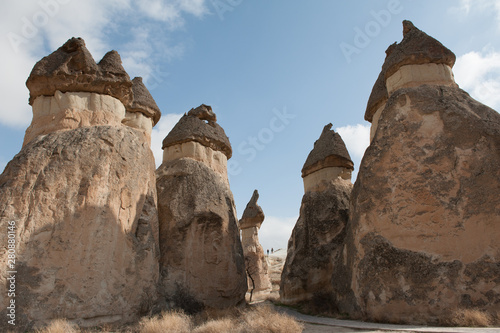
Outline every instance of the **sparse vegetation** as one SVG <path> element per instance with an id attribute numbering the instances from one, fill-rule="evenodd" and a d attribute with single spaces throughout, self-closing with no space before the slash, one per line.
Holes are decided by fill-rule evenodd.
<path id="1" fill-rule="evenodd" d="M 221 310 L 208 309 L 194 316 L 190 316 L 180 311 L 173 311 L 165 312 L 157 316 L 149 318 L 143 318 L 138 324 L 133 327 L 122 328 L 121 330 L 113 330 L 113 332 L 142 333 L 183 333 L 187 332 L 200 333 L 298 333 L 303 331 L 303 325 L 287 315 L 278 313 L 269 306 L 265 305 L 250 307 L 240 309 L 236 308 Z M 39 333 L 65 333 L 108 332 L 108 330 L 91 331 L 79 330 L 75 326 L 64 320 L 56 320 L 44 329 L 36 331 Z"/>
<path id="2" fill-rule="evenodd" d="M 475 309 L 459 309 L 453 312 L 450 322 L 453 326 L 472 327 L 487 327 L 493 325 L 493 318 L 486 312 Z"/>
<path id="3" fill-rule="evenodd" d="M 76 325 L 72 324 L 66 320 L 62 319 L 56 319 L 58 320 L 53 320 L 49 325 L 42 329 L 37 330 L 36 332 L 39 333 L 76 333 L 80 331 L 76 328 Z"/>
<path id="4" fill-rule="evenodd" d="M 192 325 L 190 317 L 182 312 L 176 311 L 172 311 L 170 312 L 166 312 L 157 317 L 143 319 L 139 324 L 139 332 L 144 333 L 160 333 L 164 332 L 179 333 L 186 333 L 191 332 Z"/>

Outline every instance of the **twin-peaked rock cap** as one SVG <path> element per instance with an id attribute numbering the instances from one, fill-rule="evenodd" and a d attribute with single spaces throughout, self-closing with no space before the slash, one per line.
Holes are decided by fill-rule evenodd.
<path id="1" fill-rule="evenodd" d="M 415 65 L 432 63 L 439 64 L 444 64 L 453 67 L 456 59 L 455 54 L 434 38 L 429 36 L 414 26 L 412 22 L 405 20 L 403 23 L 403 39 L 399 44 L 395 43 L 389 46 L 386 52 L 386 58 L 381 71 L 373 88 L 367 104 L 365 115 L 365 120 L 371 122 L 375 113 L 380 106 L 383 105 L 388 98 L 388 94 L 386 86 L 386 79 L 396 72 L 399 68 L 405 65 Z"/>
<path id="2" fill-rule="evenodd" d="M 26 84 L 30 92 L 29 104 L 33 104 L 36 97 L 44 95 L 51 96 L 58 90 L 62 92 L 89 92 L 109 95 L 118 99 L 126 106 L 131 102 L 132 96 L 132 83 L 129 76 L 123 68 L 119 54 L 115 51 L 109 51 L 97 65 L 92 56 L 86 47 L 83 39 L 79 38 L 71 38 L 61 47 L 35 64 Z"/>
<path id="3" fill-rule="evenodd" d="M 149 91 L 144 84 L 141 77 L 135 77 L 132 81 L 132 101 L 126 109 L 129 112 L 138 112 L 142 113 L 146 116 L 153 119 L 153 127 L 158 122 L 161 116 L 161 112 L 155 101 Z"/>
<path id="4" fill-rule="evenodd" d="M 257 190 L 254 190 L 253 194 L 245 209 L 240 222 L 240 229 L 246 229 L 252 227 L 256 227 L 260 228 L 261 225 L 264 220 L 265 216 L 263 211 L 261 207 L 257 203 L 258 197 L 259 199 L 259 194 Z"/>
<path id="5" fill-rule="evenodd" d="M 229 160 L 232 155 L 232 149 L 229 140 L 224 131 L 216 122 L 216 116 L 211 107 L 203 104 L 198 107 L 189 111 L 188 113 L 183 116 L 166 137 L 163 141 L 162 149 L 174 145 L 186 142 L 193 141 L 197 142 L 205 146 L 224 153 Z"/>
<path id="6" fill-rule="evenodd" d="M 310 152 L 302 169 L 302 178 L 314 172 L 327 167 L 341 167 L 353 170 L 354 166 L 344 142 L 339 134 L 332 130 L 332 125 L 331 123 L 325 126 L 318 140 L 314 144 L 314 149 Z"/>

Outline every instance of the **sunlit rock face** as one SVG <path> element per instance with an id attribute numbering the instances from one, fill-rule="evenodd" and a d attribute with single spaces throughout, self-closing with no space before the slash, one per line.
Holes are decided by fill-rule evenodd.
<path id="1" fill-rule="evenodd" d="M 223 130 L 216 122 L 216 117 L 210 106 L 202 105 L 185 114 L 163 141 L 164 157 L 162 165 L 157 169 L 157 180 L 161 252 L 161 288 L 167 307 L 181 308 L 188 312 L 196 312 L 205 307 L 216 308 L 225 308 L 244 303 L 247 284 L 243 251 L 239 235 L 238 222 L 233 197 L 227 177 L 226 162 L 231 156 L 231 147 L 228 139 Z"/>
<path id="2" fill-rule="evenodd" d="M 352 187 L 351 176 L 353 165 L 344 143 L 339 134 L 331 130 L 332 124 L 328 124 L 324 129 L 320 137 L 316 142 L 306 161 L 302 170 L 305 191 L 300 209 L 300 214 L 289 241 L 286 261 L 282 273 L 280 288 L 280 301 L 286 304 L 307 303 L 317 311 L 325 311 L 336 310 L 336 296 L 335 282 L 332 277 L 342 264 L 343 258 L 343 246 L 349 214 L 349 199 Z"/>
<path id="3" fill-rule="evenodd" d="M 352 194 L 351 218 L 346 242 L 346 261 L 352 295 L 342 300 L 341 309 L 356 314 L 364 319 L 425 324 L 436 323 L 450 315 L 452 310 L 459 308 L 475 308 L 495 314 L 500 302 L 499 276 L 500 272 L 500 168 L 500 114 L 473 99 L 455 84 L 451 70 L 455 59 L 453 53 L 436 40 L 416 28 L 408 21 L 404 21 L 404 41 L 389 47 L 382 71 L 370 97 L 365 117 L 374 126 L 371 143 L 364 155 Z"/>
<path id="4" fill-rule="evenodd" d="M 261 295 L 270 294 L 272 287 L 268 270 L 268 264 L 262 247 L 259 241 L 258 232 L 265 218 L 262 208 L 257 203 L 260 194 L 255 190 L 250 201 L 248 203 L 240 221 L 240 225 L 242 240 L 243 251 L 245 259 L 246 269 L 248 276 L 248 288 L 252 293 L 252 297 Z"/>
<path id="5" fill-rule="evenodd" d="M 133 101 L 132 84 L 122 67 L 118 52 L 109 52 L 97 65 L 87 50 L 82 39 L 72 38 L 56 51 L 36 64 L 27 82 L 33 109 L 33 121 L 27 131 L 23 148 L 7 166 L 0 178 L 0 226 L 6 230 L 9 223 L 15 222 L 16 242 L 16 327 L 24 331 L 58 318 L 65 318 L 85 327 L 107 324 L 122 324 L 134 321 L 149 311 L 156 298 L 159 273 L 159 239 L 154 158 L 148 141 L 143 132 L 123 124 L 127 106 Z M 6 319 L 8 277 L 7 266 L 0 267 L 0 283 L 4 289 L 0 295 L 2 315 Z M 2 262 L 8 262 L 7 237 L 0 240 Z M 0 324 L 2 330 L 10 329 L 4 319 Z"/>

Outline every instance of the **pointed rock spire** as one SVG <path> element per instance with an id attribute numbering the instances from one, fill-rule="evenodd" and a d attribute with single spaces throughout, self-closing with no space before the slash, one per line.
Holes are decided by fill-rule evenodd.
<path id="1" fill-rule="evenodd" d="M 228 159 L 232 157 L 232 149 L 229 140 L 224 131 L 216 122 L 216 116 L 211 107 L 203 104 L 194 109 L 192 109 L 179 120 L 179 121 L 165 138 L 163 142 L 162 149 L 173 145 L 191 141 L 197 142 L 205 146 L 224 153 Z"/>
<path id="2" fill-rule="evenodd" d="M 257 188 L 253 193 L 253 194 L 245 209 L 240 222 L 240 229 L 244 229 L 252 227 L 256 227 L 260 228 L 261 225 L 264 220 L 265 216 L 263 211 L 261 207 L 257 203 L 259 196 Z"/>
<path id="3" fill-rule="evenodd" d="M 415 65 L 432 63 L 439 64 L 444 64 L 453 67 L 456 57 L 454 53 L 444 46 L 437 40 L 415 27 L 412 22 L 405 20 L 403 23 L 403 39 L 399 44 L 395 43 L 389 46 L 386 52 L 386 58 L 379 76 L 373 88 L 367 104 L 365 115 L 365 120 L 372 122 L 373 116 L 379 107 L 387 100 L 388 96 L 386 84 L 386 80 L 403 66 L 408 65 Z"/>
<path id="4" fill-rule="evenodd" d="M 98 65 L 86 47 L 83 39 L 79 38 L 71 38 L 62 46 L 51 54 L 43 58 L 36 63 L 26 83 L 30 93 L 29 105 L 32 105 L 35 99 L 39 96 L 53 96 L 56 91 L 67 92 L 89 92 L 109 95 L 118 99 L 125 105 L 129 104 L 132 94 L 132 83 L 128 75 L 121 64 L 121 59 L 119 55 L 116 51 L 111 51 L 106 54 Z"/>
<path id="5" fill-rule="evenodd" d="M 327 167 L 343 167 L 353 171 L 354 165 L 351 159 L 344 142 L 339 134 L 331 129 L 333 125 L 330 123 L 324 127 L 319 139 L 314 144 L 314 149 L 310 152 L 302 169 L 302 178 L 314 172 Z"/>
<path id="6" fill-rule="evenodd" d="M 139 112 L 143 114 L 148 117 L 153 119 L 153 127 L 158 122 L 161 116 L 161 112 L 155 101 L 147 88 L 144 84 L 141 77 L 135 77 L 132 81 L 132 94 L 133 96 L 132 101 L 127 108 L 127 112 Z"/>

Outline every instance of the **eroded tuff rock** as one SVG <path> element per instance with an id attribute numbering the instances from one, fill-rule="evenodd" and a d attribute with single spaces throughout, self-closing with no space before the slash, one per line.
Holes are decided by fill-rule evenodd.
<path id="1" fill-rule="evenodd" d="M 151 95 L 149 91 L 144 84 L 141 77 L 135 77 L 132 81 L 132 101 L 126 109 L 127 112 L 136 113 L 140 113 L 149 118 L 153 120 L 153 127 L 158 122 L 161 116 L 161 112 L 155 101 Z"/>
<path id="2" fill-rule="evenodd" d="M 111 96 L 120 100 L 124 105 L 128 105 L 132 97 L 132 83 L 128 75 L 122 66 L 119 54 L 115 51 L 109 51 L 97 65 L 92 56 L 86 47 L 83 39 L 79 38 L 70 38 L 66 43 L 53 53 L 37 62 L 32 71 L 26 83 L 30 93 L 29 103 L 32 105 L 37 97 L 42 96 L 53 96 L 56 91 L 67 92 L 89 92 Z"/>
<path id="3" fill-rule="evenodd" d="M 280 301 L 286 304 L 309 303 L 317 311 L 329 311 L 336 310 L 336 299 L 338 292 L 336 285 L 337 281 L 332 281 L 332 276 L 343 264 L 343 246 L 349 214 L 349 199 L 352 187 L 351 176 L 353 165 L 343 141 L 339 134 L 331 130 L 332 124 L 328 124 L 315 144 L 305 163 L 302 171 L 305 191 L 300 210 L 300 215 L 289 239 L 287 256 L 281 277 L 280 292 Z"/>
<path id="4" fill-rule="evenodd" d="M 246 268 L 248 275 L 248 285 L 249 291 L 252 291 L 252 296 L 255 295 L 269 293 L 272 288 L 268 270 L 268 266 L 264 251 L 258 239 L 258 232 L 265 217 L 262 209 L 257 203 L 260 194 L 255 190 L 250 201 L 248 203 L 240 221 L 240 227 L 242 234 L 242 240 L 243 252 L 245 259 Z"/>
<path id="5" fill-rule="evenodd" d="M 210 107 L 203 105 L 183 116 L 164 140 L 164 157 L 162 165 L 157 169 L 157 180 L 161 251 L 161 284 L 168 307 L 179 307 L 188 312 L 195 312 L 204 307 L 224 308 L 240 304 L 244 301 L 247 285 L 244 260 L 233 197 L 227 178 L 227 151 L 231 151 L 229 141 L 220 127 L 215 121 L 215 116 Z"/>
<path id="6" fill-rule="evenodd" d="M 159 108 L 143 83 L 141 78 L 135 78 L 131 81 L 122 66 L 119 54 L 115 51 L 109 51 L 97 65 L 86 48 L 85 43 L 81 38 L 72 38 L 56 51 L 36 63 L 26 83 L 30 91 L 30 103 L 33 109 L 33 121 L 26 131 L 23 146 L 38 136 L 58 131 L 71 130 L 76 128 L 105 125 L 110 126 L 118 126 L 122 123 L 141 131 L 149 142 L 152 128 L 158 121 L 161 115 Z"/>
<path id="7" fill-rule="evenodd" d="M 500 219 L 500 114 L 473 99 L 455 84 L 451 74 L 445 81 L 433 80 L 437 75 L 419 59 L 428 59 L 430 50 L 435 54 L 430 61 L 452 67 L 454 56 L 437 42 L 404 22 L 405 36 L 401 43 L 391 47 L 382 71 L 391 66 L 393 54 L 412 54 L 392 76 L 410 77 L 400 71 L 409 66 L 412 80 L 400 80 L 388 95 L 388 99 L 378 111 L 378 125 L 375 129 L 372 141 L 365 153 L 353 191 L 350 227 L 346 240 L 347 267 L 351 274 L 352 298 L 342 300 L 341 309 L 358 315 L 364 319 L 426 324 L 439 322 L 457 308 L 475 308 L 495 314 L 500 303 Z M 437 46 L 429 48 L 426 40 Z M 405 48 L 415 44 L 410 53 Z M 368 114 L 372 105 L 369 101 L 367 109 Z M 391 79 L 386 77 L 386 87 Z"/>
<path id="8" fill-rule="evenodd" d="M 232 151 L 230 143 L 223 129 L 216 122 L 216 116 L 211 107 L 203 104 L 196 108 L 191 110 L 181 118 L 164 140 L 162 147 L 164 150 L 168 147 L 188 142 L 196 142 L 217 152 L 222 152 L 226 157 L 226 159 L 230 159 L 232 155 Z"/>
<path id="9" fill-rule="evenodd" d="M 365 120 L 372 122 L 374 115 L 379 108 L 385 104 L 388 98 L 388 91 L 386 83 L 390 77 L 399 71 L 398 76 L 405 72 L 400 71 L 401 67 L 410 65 L 415 69 L 414 65 L 426 65 L 430 64 L 439 65 L 443 68 L 449 69 L 450 74 L 456 59 L 454 53 L 444 46 L 438 41 L 424 32 L 415 27 L 412 22 L 405 20 L 403 23 L 403 39 L 399 44 L 395 43 L 390 46 L 386 51 L 386 58 L 380 74 L 375 83 L 368 101 L 367 108 L 365 114 Z M 436 81 L 436 77 L 439 73 L 435 66 L 431 66 L 426 79 L 430 81 Z M 415 80 L 410 76 L 407 83 L 413 84 L 414 81 L 418 81 L 422 84 L 421 80 Z M 422 69 L 430 66 L 423 66 Z"/>
<path id="10" fill-rule="evenodd" d="M 17 238 L 16 283 L 17 327 L 27 327 L 63 317 L 84 326 L 93 326 L 105 323 L 121 323 L 133 321 L 141 314 L 146 313 L 156 294 L 155 284 L 158 278 L 158 229 L 153 156 L 148 144 L 131 129 L 127 127 L 98 126 L 50 134 L 33 140 L 8 164 L 0 179 L 0 224 L 6 231 L 8 221 L 15 221 Z M 6 237 L 0 241 L 2 262 L 7 262 Z M 5 290 L 1 294 L 2 316 L 6 318 L 5 311 L 8 300 Z M 0 283 L 5 287 L 7 265 L 2 265 Z"/>
<path id="11" fill-rule="evenodd" d="M 65 318 L 82 326 L 94 326 L 102 324 L 121 324 L 133 321 L 149 311 L 156 298 L 159 273 L 159 239 L 154 157 L 143 132 L 122 124 L 126 108 L 119 97 L 124 99 L 130 86 L 128 76 L 123 70 L 117 53 L 109 52 L 97 66 L 80 39 L 71 39 L 60 49 L 36 64 L 28 82 L 33 101 L 33 121 L 25 136 L 25 143 L 20 153 L 8 164 L 0 178 L 0 226 L 6 230 L 9 222 L 16 222 L 16 327 L 23 331 L 58 318 Z M 5 265 L 0 268 L 0 283 L 3 289 L 0 299 L 2 317 L 6 318 L 8 274 Z M 7 263 L 7 237 L 0 240 L 2 262 Z M 6 331 L 7 322 L 0 321 L 0 328 Z M 38 95 L 48 93 L 54 96 Z"/>

